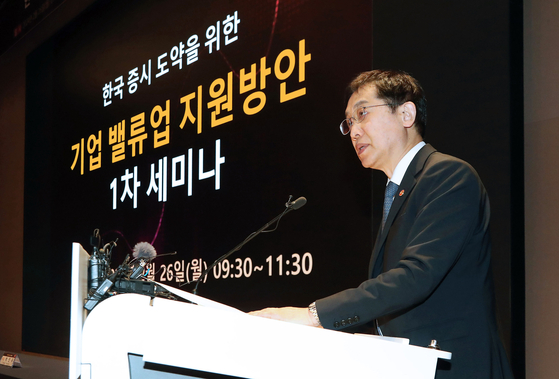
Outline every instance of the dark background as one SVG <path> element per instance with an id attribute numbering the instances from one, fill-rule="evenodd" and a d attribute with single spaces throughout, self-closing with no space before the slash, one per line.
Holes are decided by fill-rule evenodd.
<path id="1" fill-rule="evenodd" d="M 23 37 L 34 27 L 66 0 L 0 0 L 0 55 L 9 49 L 15 43 Z"/>
<path id="2" fill-rule="evenodd" d="M 361 69 L 370 67 L 370 49 L 355 59 L 342 59 L 347 49 L 358 50 L 363 40 L 345 40 L 350 31 L 371 38 L 370 18 L 359 28 L 335 18 L 348 3 L 323 8 L 318 1 L 280 1 L 275 24 L 275 2 L 220 2 L 189 4 L 179 1 L 122 1 L 99 2 L 86 14 L 32 54 L 28 60 L 28 84 L 26 156 L 26 208 L 24 272 L 24 349 L 58 355 L 66 355 L 68 319 L 61 310 L 68 309 L 71 242 L 79 242 L 91 252 L 88 236 L 98 227 L 105 241 L 119 240 L 113 254 L 113 269 L 120 264 L 136 242 L 151 241 L 160 254 L 177 251 L 177 255 L 157 258 L 157 267 L 202 257 L 208 265 L 283 210 L 289 195 L 307 197 L 307 206 L 283 218 L 276 232 L 259 236 L 229 260 L 250 258 L 265 269 L 248 277 L 211 280 L 199 287 L 199 294 L 248 311 L 270 305 L 307 305 L 315 299 L 358 284 L 367 277 L 368 257 L 372 248 L 371 215 L 371 173 L 361 167 L 348 139 L 339 134 L 338 124 L 344 117 L 344 87 Z M 195 126 L 178 127 L 185 111 L 179 99 L 203 86 L 205 95 L 213 80 L 257 63 L 266 55 L 273 71 L 275 59 L 282 50 L 290 48 L 298 55 L 300 39 L 306 40 L 306 52 L 312 59 L 306 65 L 306 82 L 298 83 L 296 72 L 287 81 L 288 89 L 306 88 L 306 95 L 280 104 L 279 81 L 273 74 L 267 77 L 266 104 L 260 113 L 249 117 L 242 112 L 243 95 L 238 95 L 238 79 L 234 77 L 233 122 L 210 128 L 210 113 L 206 107 L 209 95 L 203 100 L 203 132 L 197 135 Z M 145 110 L 147 121 L 152 108 L 171 100 L 170 144 L 156 149 L 146 139 L 144 153 L 133 158 L 127 149 L 127 159 L 113 164 L 110 160 L 111 149 L 107 142 L 108 128 Z M 103 108 L 102 85 L 152 58 L 152 86 L 140 85 L 136 92 Z M 199 61 L 180 70 L 174 68 L 165 76 L 155 79 L 157 56 L 196 32 L 200 37 Z M 103 134 L 102 167 L 93 171 L 80 175 L 79 169 L 69 170 L 75 154 L 71 146 L 101 129 Z M 237 10 L 241 20 L 237 41 L 210 55 L 204 45 L 205 28 Z M 130 198 L 113 210 L 110 182 L 137 166 L 139 172 L 138 209 L 133 209 Z M 190 147 L 194 149 L 194 171 L 193 196 L 187 196 L 186 186 L 170 188 L 171 158 L 186 153 Z M 158 202 L 156 195 L 147 196 L 150 165 L 168 156 L 168 202 Z M 221 190 L 214 190 L 214 179 L 197 180 L 198 148 L 205 148 L 204 171 L 213 168 L 215 139 L 220 139 L 225 162 L 221 167 Z M 302 257 L 307 251 L 313 255 L 312 273 L 294 276 L 278 275 L 276 257 L 282 255 L 288 260 L 295 252 Z M 356 0 L 352 5 L 371 15 L 370 5 Z M 275 274 L 269 278 L 266 260 L 271 255 Z M 333 38 L 323 39 L 326 27 L 331 29 Z M 360 238 L 346 238 L 360 229 Z M 313 13 L 312 28 L 306 18 Z M 163 282 L 161 271 L 155 279 Z M 119 198 L 123 187 L 119 179 Z M 31 322 L 40 316 L 42 323 Z"/>
<path id="3" fill-rule="evenodd" d="M 500 326 L 514 366 L 523 365 L 523 279 L 523 243 L 522 160 L 522 100 L 517 17 L 520 11 L 507 1 L 456 3 L 433 2 L 392 4 L 385 2 L 281 2 L 269 57 L 274 58 L 284 48 L 296 50 L 299 39 L 305 38 L 313 60 L 307 64 L 306 96 L 281 105 L 276 97 L 278 81 L 270 75 L 267 106 L 257 116 L 242 116 L 240 101 L 234 101 L 235 121 L 197 135 L 178 129 L 178 98 L 226 73 L 258 62 L 267 49 L 275 2 L 241 3 L 215 2 L 199 9 L 173 8 L 171 0 L 153 10 L 150 2 L 102 1 L 28 58 L 24 284 L 24 350 L 64 356 L 67 352 L 68 313 L 58 309 L 68 309 L 70 242 L 77 241 L 87 248 L 88 236 L 95 227 L 104 231 L 119 230 L 131 244 L 153 238 L 163 206 L 155 198 L 139 195 L 140 208 L 134 211 L 123 202 L 115 213 L 109 209 L 109 181 L 136 164 L 149 175 L 149 164 L 166 155 L 172 158 L 190 147 L 213 151 L 214 140 L 220 137 L 226 162 L 222 167 L 222 190 L 212 190 L 213 180 L 195 182 L 195 195 L 186 198 L 183 187 L 169 189 L 162 227 L 155 245 L 159 253 L 176 250 L 178 255 L 167 260 L 199 258 L 212 261 L 282 210 L 287 195 L 306 196 L 310 202 L 298 212 L 286 216 L 275 233 L 258 237 L 235 256 L 263 260 L 269 255 L 313 252 L 314 264 L 312 275 L 294 277 L 257 277 L 211 281 L 201 286 L 199 294 L 245 309 L 269 305 L 302 305 L 364 279 L 381 200 L 375 199 L 371 220 L 371 195 L 382 196 L 383 174 L 377 175 L 371 192 L 370 172 L 361 168 L 348 143 L 336 130 L 344 110 L 343 88 L 356 73 L 372 68 L 403 68 L 421 81 L 427 94 L 429 114 L 426 140 L 439 150 L 468 160 L 478 171 L 487 188 L 492 202 L 493 252 Z M 172 136 L 166 152 L 150 151 L 133 163 L 129 158 L 120 165 L 104 164 L 100 170 L 77 177 L 69 170 L 68 153 L 77 140 L 117 122 L 163 102 L 171 98 Z M 239 41 L 221 49 L 230 64 L 216 54 L 208 55 L 201 47 L 199 61 L 187 70 L 153 81 L 148 94 L 127 96 L 108 112 L 99 107 L 102 85 L 147 60 L 152 59 L 195 32 L 203 37 L 203 29 L 238 8 L 241 19 Z M 128 246 L 120 242 L 122 257 Z"/>

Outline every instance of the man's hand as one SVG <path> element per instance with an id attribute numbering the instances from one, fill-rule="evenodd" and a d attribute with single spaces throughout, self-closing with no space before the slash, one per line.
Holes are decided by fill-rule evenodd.
<path id="1" fill-rule="evenodd" d="M 249 312 L 249 314 L 261 317 L 285 321 L 305 325 L 319 327 L 318 323 L 316 321 L 310 312 L 308 308 L 284 307 L 282 308 L 267 308 L 257 311 Z"/>

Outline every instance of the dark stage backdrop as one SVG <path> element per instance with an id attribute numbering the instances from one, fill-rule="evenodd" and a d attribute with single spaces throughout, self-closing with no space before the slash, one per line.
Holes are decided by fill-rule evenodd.
<path id="1" fill-rule="evenodd" d="M 348 141 L 337 131 L 345 109 L 344 87 L 357 73 L 373 68 L 399 68 L 410 72 L 422 82 L 428 96 L 429 116 L 426 140 L 442 151 L 469 161 L 479 172 L 492 200 L 492 224 L 499 319 L 507 349 L 517 346 L 511 340 L 516 296 L 523 291 L 520 263 L 523 259 L 522 172 L 522 153 L 521 76 L 517 75 L 515 48 L 518 27 L 511 20 L 519 14 L 510 1 L 414 2 L 283 0 L 185 2 L 178 0 L 152 1 L 102 0 L 28 57 L 27 92 L 24 299 L 23 345 L 25 350 L 64 356 L 68 352 L 70 244 L 76 240 L 89 250 L 89 235 L 98 227 L 106 242 L 119 238 L 112 265 L 118 265 L 136 242 L 152 242 L 159 254 L 178 252 L 155 260 L 155 280 L 178 287 L 194 277 L 196 263 L 209 264 L 283 210 L 288 195 L 307 197 L 308 205 L 286 216 L 274 233 L 260 235 L 218 268 L 199 289 L 199 294 L 244 310 L 283 305 L 305 306 L 315 299 L 358 284 L 365 278 L 380 208 L 385 178 L 362 168 Z M 157 324 L 147 328 L 156 334 Z"/>
<path id="2" fill-rule="evenodd" d="M 365 280 L 373 236 L 371 222 L 371 172 L 362 168 L 348 138 L 341 136 L 338 125 L 344 117 L 346 85 L 358 72 L 371 67 L 371 3 L 352 0 L 325 5 L 322 1 L 159 1 L 115 0 L 100 2 L 28 57 L 26 159 L 25 285 L 23 347 L 28 351 L 65 356 L 68 350 L 71 242 L 80 242 L 90 253 L 89 236 L 98 227 L 105 243 L 119 238 L 113 254 L 113 268 L 117 267 L 137 242 L 151 242 L 159 254 L 178 253 L 156 259 L 151 268 L 154 280 L 177 287 L 194 279 L 200 263 L 206 267 L 284 210 L 289 195 L 307 197 L 308 204 L 284 217 L 275 232 L 260 235 L 214 270 L 198 290 L 198 294 L 247 311 L 270 305 L 307 305 L 314 300 Z M 359 26 L 353 25 L 353 15 L 343 11 L 349 6 L 363 15 Z M 147 328 L 157 332 L 157 323 Z M 192 284 L 180 288 L 193 290 Z"/>

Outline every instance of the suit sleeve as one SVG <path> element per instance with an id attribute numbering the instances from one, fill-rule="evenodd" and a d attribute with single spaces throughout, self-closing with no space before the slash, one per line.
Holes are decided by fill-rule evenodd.
<path id="1" fill-rule="evenodd" d="M 388 270 L 376 277 L 363 282 L 359 287 L 346 290 L 315 302 L 323 327 L 333 329 L 342 329 L 350 324 L 359 325 L 375 319 L 411 308 L 425 300 L 441 283 L 466 251 L 472 252 L 468 247 L 473 235 L 485 232 L 488 227 L 489 214 L 489 204 L 484 188 L 474 170 L 465 162 L 455 159 L 430 158 L 422 172 L 418 176 L 417 183 L 400 211 L 390 229 L 384 252 L 389 262 Z M 389 261 L 396 256 L 394 263 Z"/>

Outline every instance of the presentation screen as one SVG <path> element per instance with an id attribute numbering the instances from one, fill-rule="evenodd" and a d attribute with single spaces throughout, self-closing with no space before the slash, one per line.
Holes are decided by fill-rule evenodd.
<path id="1" fill-rule="evenodd" d="M 161 1 L 101 0 L 28 57 L 27 78 L 25 272 L 24 349 L 59 355 L 67 354 L 71 243 L 78 242 L 91 253 L 90 236 L 98 228 L 104 244 L 116 240 L 111 266 L 116 269 L 139 241 L 152 244 L 159 256 L 148 265 L 150 279 L 189 291 L 203 270 L 286 209 L 286 203 L 304 196 L 307 205 L 286 215 L 210 271 L 198 288 L 198 294 L 246 311 L 268 306 L 306 306 L 316 299 L 365 281 L 374 237 L 371 207 L 372 173 L 361 166 L 348 136 L 341 135 L 338 124 L 345 118 L 346 86 L 355 75 L 372 67 L 372 3 L 354 0 L 324 4 L 320 1 Z M 41 314 L 41 323 L 31 321 Z"/>

